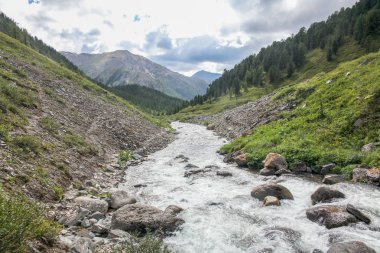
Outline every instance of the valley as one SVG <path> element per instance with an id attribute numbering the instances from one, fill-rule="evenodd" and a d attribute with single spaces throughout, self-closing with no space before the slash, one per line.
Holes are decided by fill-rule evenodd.
<path id="1" fill-rule="evenodd" d="M 176 6 L 178 13 L 163 13 L 165 5 L 148 8 L 128 3 L 147 15 L 118 12 L 130 9 L 112 2 L 104 11 L 94 1 L 90 8 L 87 0 L 75 2 L 26 1 L 19 5 L 32 13 L 24 17 L 8 0 L 0 1 L 0 253 L 172 253 L 176 252 L 335 253 L 380 253 L 380 113 L 380 2 L 376 0 L 361 0 L 352 4 L 332 3 L 309 13 L 315 18 L 303 23 L 304 17 L 287 0 L 280 3 L 218 1 L 214 3 L 224 15 L 222 20 L 209 12 L 203 20 L 204 7 L 196 10 L 204 24 L 193 23 L 175 30 L 191 10 L 190 6 Z M 291 30 L 290 23 L 251 14 L 260 11 L 271 12 L 280 9 L 275 18 L 287 13 L 295 16 Z M 29 27 L 55 47 L 50 46 L 29 32 Z M 281 33 L 289 37 L 272 42 Z M 293 3 L 300 10 L 308 7 Z M 17 20 L 8 17 L 8 10 Z M 69 22 L 69 14 L 76 18 Z M 165 22 L 156 18 L 165 16 Z M 331 14 L 322 19 L 328 10 Z"/>

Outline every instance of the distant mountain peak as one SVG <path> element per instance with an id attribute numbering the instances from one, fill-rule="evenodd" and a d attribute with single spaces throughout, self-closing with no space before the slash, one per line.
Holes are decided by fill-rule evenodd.
<path id="1" fill-rule="evenodd" d="M 214 73 L 203 70 L 201 70 L 192 75 L 192 78 L 197 78 L 205 81 L 209 84 L 220 77 L 221 77 L 221 74 L 217 73 Z"/>
<path id="2" fill-rule="evenodd" d="M 65 57 L 85 73 L 93 79 L 98 81 L 110 87 L 121 86 L 135 84 L 148 87 L 162 92 L 170 96 L 177 97 L 182 99 L 189 100 L 198 95 L 204 95 L 209 84 L 201 78 L 193 78 L 182 75 L 152 61 L 142 56 L 134 54 L 126 50 L 119 50 L 115 51 L 98 54 L 78 54 L 67 52 L 61 52 Z"/>

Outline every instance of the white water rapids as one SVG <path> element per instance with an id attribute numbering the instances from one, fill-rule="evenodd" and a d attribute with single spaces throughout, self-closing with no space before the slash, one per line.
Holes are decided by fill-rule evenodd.
<path id="1" fill-rule="evenodd" d="M 163 210 L 169 205 L 177 205 L 185 209 L 179 216 L 186 221 L 177 232 L 165 239 L 165 243 L 175 252 L 194 252 L 198 253 L 211 252 L 219 253 L 226 252 L 236 253 L 243 252 L 312 252 L 315 248 L 326 252 L 331 242 L 356 240 L 362 241 L 380 253 L 380 190 L 374 186 L 345 183 L 336 184 L 330 187 L 342 191 L 347 198 L 334 203 L 343 204 L 350 203 L 361 210 L 373 221 L 369 226 L 363 223 L 332 229 L 328 229 L 313 222 L 306 218 L 305 210 L 311 206 L 310 195 L 322 184 L 293 176 L 280 176 L 285 181 L 280 183 L 292 192 L 294 200 L 281 200 L 281 206 L 263 207 L 261 202 L 251 197 L 250 193 L 253 187 L 265 183 L 264 178 L 247 170 L 240 169 L 233 165 L 223 163 L 223 157 L 215 153 L 226 141 L 204 127 L 190 124 L 175 122 L 171 124 L 178 132 L 176 140 L 170 144 L 164 149 L 149 156 L 148 160 L 137 166 L 127 169 L 126 183 L 120 186 L 136 196 L 139 202 L 157 207 Z M 221 177 L 216 175 L 216 169 L 204 174 L 199 174 L 184 178 L 185 166 L 188 162 L 201 168 L 210 165 L 215 165 L 232 173 L 232 177 Z M 174 158 L 179 155 L 184 155 L 190 159 L 186 164 Z M 135 184 L 146 184 L 146 187 L 134 188 Z"/>

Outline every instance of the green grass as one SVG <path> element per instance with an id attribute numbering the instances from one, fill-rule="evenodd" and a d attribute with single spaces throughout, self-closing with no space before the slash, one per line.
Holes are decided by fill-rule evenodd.
<path id="1" fill-rule="evenodd" d="M 275 103 L 279 100 L 297 101 L 299 106 L 291 112 L 282 114 L 282 119 L 255 129 L 252 135 L 237 139 L 222 148 L 222 151 L 228 153 L 242 149 L 249 154 L 249 166 L 259 168 L 262 161 L 268 153 L 273 152 L 280 153 L 285 156 L 292 168 L 301 161 L 318 169 L 324 164 L 332 162 L 338 164 L 337 171 L 350 174 L 354 164 L 365 163 L 374 167 L 380 166 L 380 150 L 378 146 L 375 151 L 368 153 L 361 153 L 361 147 L 368 143 L 380 143 L 380 53 L 368 55 L 357 60 L 343 64 L 328 74 L 321 73 L 301 83 L 286 86 L 278 91 L 272 102 Z M 355 122 L 360 119 L 364 122 L 360 127 L 354 127 Z M 373 59 L 370 63 L 364 66 L 359 65 L 366 59 Z M 329 84 L 325 83 L 329 80 L 333 81 Z"/>
<path id="2" fill-rule="evenodd" d="M 125 167 L 126 162 L 132 159 L 132 153 L 128 150 L 123 150 L 121 151 L 120 151 L 118 159 L 118 164 L 123 167 L 124 165 Z"/>
<path id="3" fill-rule="evenodd" d="M 155 235 L 150 233 L 148 233 L 148 234 L 142 237 L 135 236 L 131 236 L 129 240 L 127 242 L 123 243 L 119 247 L 114 250 L 115 253 L 135 253 L 139 252 L 144 253 L 169 253 L 171 252 L 164 244 L 162 240 Z"/>
<path id="4" fill-rule="evenodd" d="M 185 121 L 194 117 L 201 116 L 205 116 L 212 115 L 216 114 L 225 110 L 231 109 L 237 106 L 245 104 L 252 101 L 256 100 L 264 95 L 268 94 L 273 91 L 275 87 L 267 87 L 261 88 L 253 87 L 248 89 L 248 92 L 243 93 L 241 96 L 236 97 L 222 96 L 211 102 L 206 102 L 201 105 L 190 106 L 182 110 L 178 113 L 169 117 L 173 120 Z"/>
<path id="5" fill-rule="evenodd" d="M 304 81 L 309 79 L 319 73 L 323 72 L 327 73 L 335 69 L 338 65 L 338 64 L 356 59 L 366 54 L 366 51 L 355 41 L 345 37 L 345 43 L 339 50 L 333 61 L 327 61 L 326 52 L 320 49 L 316 49 L 307 54 L 307 62 L 303 68 L 294 73 L 294 74 L 290 79 L 286 78 L 286 70 L 281 74 L 283 79 L 280 86 L 272 86 L 267 84 L 265 87 L 250 87 L 247 92 L 242 90 L 241 89 L 242 95 L 237 97 L 230 98 L 228 94 L 220 97 L 210 103 L 206 102 L 201 105 L 190 106 L 182 110 L 178 113 L 170 117 L 173 120 L 185 121 L 194 117 L 212 115 L 241 105 L 249 102 L 253 102 L 264 95 L 268 94 L 276 89 Z"/>
<path id="6" fill-rule="evenodd" d="M 21 253 L 27 251 L 27 247 L 26 242 L 35 239 L 39 239 L 43 238 L 47 241 L 51 241 L 58 235 L 60 228 L 57 224 L 45 218 L 43 214 L 44 210 L 40 205 L 32 203 L 24 196 L 22 194 L 18 193 L 12 196 L 8 195 L 0 190 L 0 239 L 0 252 L 5 253 Z"/>
<path id="7" fill-rule="evenodd" d="M 39 137 L 35 136 L 27 135 L 21 135 L 14 137 L 12 140 L 12 145 L 15 149 L 15 150 L 18 154 L 22 154 L 29 155 L 33 154 L 37 156 L 41 155 L 42 152 L 44 148 L 44 145 L 42 141 Z"/>

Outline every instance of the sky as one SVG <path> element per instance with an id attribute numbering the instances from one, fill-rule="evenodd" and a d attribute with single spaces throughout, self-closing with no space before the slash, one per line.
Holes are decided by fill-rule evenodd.
<path id="1" fill-rule="evenodd" d="M 325 20 L 329 15 L 343 7 L 351 7 L 357 0 L 198 0 L 13 0 L 0 0 L 0 10 L 13 19 L 22 27 L 59 51 L 66 51 L 78 53 L 100 53 L 118 50 L 128 50 L 133 53 L 145 56 L 151 60 L 183 74 L 190 75 L 197 71 L 202 70 L 221 73 L 225 68 L 229 69 L 251 54 L 256 53 L 264 46 L 271 44 L 275 40 L 280 40 L 297 33 L 302 26 L 307 27 L 314 22 Z"/>

